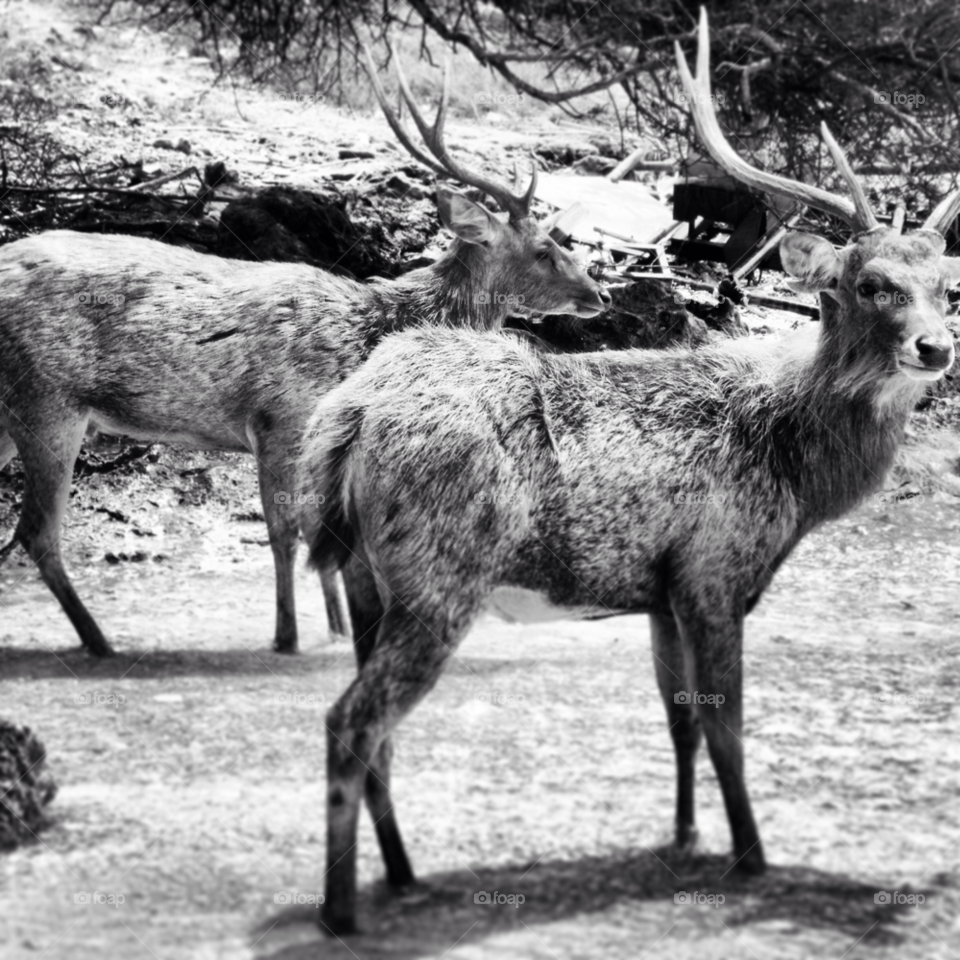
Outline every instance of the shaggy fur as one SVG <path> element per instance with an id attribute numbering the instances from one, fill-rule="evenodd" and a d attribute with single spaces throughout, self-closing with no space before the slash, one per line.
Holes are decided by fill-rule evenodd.
<path id="1" fill-rule="evenodd" d="M 797 277 L 823 289 L 821 330 L 777 342 L 735 341 L 698 351 L 600 353 L 574 356 L 538 354 L 506 338 L 466 332 L 410 332 L 386 340 L 359 372 L 320 402 L 305 443 L 301 486 L 323 498 L 304 520 L 314 566 L 345 566 L 351 613 L 361 628 L 358 677 L 328 714 L 328 881 L 324 923 L 334 932 L 353 928 L 353 865 L 357 806 L 364 793 L 376 821 L 391 883 L 412 879 L 389 803 L 389 732 L 433 684 L 480 611 L 507 590 L 593 616 L 622 612 L 650 613 L 656 668 L 678 757 L 677 843 L 685 847 L 694 840 L 693 761 L 703 727 L 724 796 L 739 870 L 759 872 L 765 863 L 742 775 L 741 650 L 743 620 L 797 542 L 820 522 L 842 515 L 879 484 L 892 462 L 906 419 L 927 382 L 941 375 L 954 358 L 944 322 L 942 239 L 881 231 L 837 254 L 826 241 L 795 235 L 783 243 L 784 261 Z M 704 709 L 677 698 L 684 691 L 717 696 L 721 705 Z M 904 300 L 877 301 L 874 285 Z"/>
<path id="2" fill-rule="evenodd" d="M 505 297 L 518 297 L 530 313 L 595 315 L 609 303 L 609 296 L 529 219 L 506 224 L 456 193 L 437 191 L 446 226 L 477 241 L 458 239 L 436 264 L 393 281 L 376 280 L 363 285 L 305 265 L 252 263 L 219 259 L 141 238 L 50 232 L 0 249 L 0 469 L 19 451 L 26 475 L 26 493 L 16 536 L 32 557 L 89 650 L 102 655 L 112 651 L 62 569 L 58 540 L 72 468 L 88 427 L 147 440 L 177 442 L 209 450 L 251 451 L 258 457 L 261 493 L 277 570 L 277 650 L 295 651 L 297 642 L 292 570 L 297 534 L 295 508 L 281 496 L 296 494 L 289 461 L 317 398 L 353 371 L 386 333 L 428 324 L 498 330 L 509 310 Z"/>

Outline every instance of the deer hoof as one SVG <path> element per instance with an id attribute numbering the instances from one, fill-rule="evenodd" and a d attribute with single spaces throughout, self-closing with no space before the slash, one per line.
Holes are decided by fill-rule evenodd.
<path id="1" fill-rule="evenodd" d="M 116 656 L 116 651 L 111 647 L 109 643 L 104 640 L 101 640 L 96 642 L 84 643 L 83 648 L 91 655 L 98 658 L 106 658 Z"/>
<path id="2" fill-rule="evenodd" d="M 324 913 L 318 921 L 318 926 L 322 932 L 331 937 L 339 937 L 358 933 L 354 916 L 329 916 Z"/>
<path id="3" fill-rule="evenodd" d="M 757 845 L 741 855 L 735 854 L 736 860 L 734 867 L 735 872 L 744 875 L 751 876 L 763 874 L 766 869 L 765 859 L 761 847 Z"/>

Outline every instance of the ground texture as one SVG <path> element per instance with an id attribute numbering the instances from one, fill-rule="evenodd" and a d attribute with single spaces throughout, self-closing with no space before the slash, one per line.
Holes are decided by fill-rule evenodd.
<path id="1" fill-rule="evenodd" d="M 303 654 L 293 658 L 272 654 L 272 562 L 256 507 L 253 466 L 237 456 L 208 471 L 167 451 L 133 478 L 89 478 L 77 485 L 66 553 L 79 587 L 122 654 L 102 664 L 77 651 L 69 624 L 26 560 L 16 555 L 0 581 L 0 689 L 7 718 L 31 726 L 47 746 L 50 770 L 60 787 L 41 841 L 3 856 L 0 878 L 0 950 L 4 957 L 341 957 L 954 957 L 960 950 L 960 756 L 956 748 L 960 681 L 960 507 L 942 494 L 898 503 L 869 502 L 850 517 L 811 536 L 788 562 L 748 623 L 745 686 L 747 774 L 771 869 L 765 877 L 745 882 L 728 875 L 726 817 L 706 753 L 698 764 L 701 855 L 682 861 L 658 849 L 671 838 L 674 756 L 650 664 L 646 620 L 641 617 L 527 627 L 480 621 L 435 691 L 399 730 L 394 779 L 399 816 L 417 872 L 430 889 L 397 902 L 385 896 L 375 838 L 365 817 L 360 839 L 361 935 L 338 944 L 316 934 L 310 898 L 322 892 L 324 856 L 324 713 L 355 672 L 350 647 L 328 640 L 316 582 L 304 569 L 298 577 Z M 525 898 L 521 905 L 475 903 L 481 892 Z"/>

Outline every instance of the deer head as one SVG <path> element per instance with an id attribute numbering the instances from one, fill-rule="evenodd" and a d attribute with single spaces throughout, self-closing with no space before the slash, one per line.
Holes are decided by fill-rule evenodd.
<path id="1" fill-rule="evenodd" d="M 449 96 L 449 60 L 444 63 L 442 96 L 435 121 L 429 126 L 418 110 L 394 50 L 390 47 L 402 96 L 432 157 L 422 151 L 389 105 L 368 48 L 364 47 L 370 78 L 379 103 L 395 136 L 414 158 L 439 175 L 451 177 L 465 186 L 473 186 L 494 199 L 507 215 L 504 219 L 441 183 L 437 188 L 437 200 L 441 222 L 457 239 L 438 267 L 441 271 L 450 270 L 463 274 L 464 296 L 512 298 L 519 312 L 541 314 L 570 314 L 587 319 L 603 312 L 612 301 L 602 286 L 586 275 L 569 253 L 563 250 L 542 230 L 529 211 L 537 186 L 537 170 L 534 162 L 530 184 L 524 193 L 516 194 L 503 185 L 466 168 L 448 154 L 443 133 Z"/>
<path id="2" fill-rule="evenodd" d="M 960 189 L 943 199 L 920 229 L 904 237 L 899 228 L 881 226 L 841 149 L 824 123 L 820 132 L 852 197 L 848 199 L 808 185 L 756 169 L 739 157 L 726 141 L 713 108 L 709 75 L 709 47 L 707 13 L 701 8 L 696 78 L 692 77 L 682 51 L 676 46 L 678 68 L 700 139 L 720 166 L 746 186 L 810 206 L 843 219 L 854 231 L 850 245 L 838 251 L 824 238 L 802 233 L 789 233 L 780 244 L 781 258 L 794 289 L 820 293 L 823 334 L 838 344 L 837 356 L 849 386 L 876 390 L 885 398 L 941 377 L 954 361 L 953 339 L 945 325 L 946 289 L 960 281 L 960 262 L 944 256 L 943 232 L 960 211 Z"/>

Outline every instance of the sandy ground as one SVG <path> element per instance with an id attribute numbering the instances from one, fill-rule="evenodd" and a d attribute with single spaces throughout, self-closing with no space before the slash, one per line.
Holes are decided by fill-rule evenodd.
<path id="1" fill-rule="evenodd" d="M 867 505 L 804 541 L 748 622 L 745 701 L 748 780 L 771 867 L 767 877 L 743 883 L 726 876 L 729 835 L 713 771 L 705 753 L 699 763 L 700 856 L 682 862 L 658 849 L 671 835 L 674 765 L 642 617 L 522 627 L 487 619 L 478 624 L 438 687 L 398 732 L 394 779 L 399 816 L 416 869 L 433 891 L 398 902 L 385 897 L 375 839 L 365 816 L 360 840 L 361 936 L 330 943 L 315 932 L 309 898 L 322 892 L 324 845 L 322 713 L 354 675 L 351 649 L 328 640 L 318 586 L 305 568 L 298 572 L 303 653 L 294 659 L 269 652 L 273 613 L 272 566 L 261 523 L 242 519 L 254 498 L 252 465 L 240 457 L 212 470 L 213 484 L 165 479 L 176 458 L 166 453 L 148 474 L 122 482 L 97 477 L 80 483 L 68 531 L 67 555 L 79 587 L 122 655 L 102 664 L 79 653 L 65 616 L 27 563 L 5 567 L 0 584 L 0 683 L 6 717 L 31 726 L 46 744 L 60 790 L 42 841 L 0 859 L 0 951 L 4 957 L 344 957 L 953 957 L 960 950 L 957 690 L 960 683 L 960 505 L 938 501 Z M 483 891 L 525 897 L 520 906 L 474 903 Z M 127 504 L 127 523 L 97 511 Z M 876 903 L 883 892 L 923 903 Z M 162 509 L 168 496 L 186 501 L 176 511 Z"/>

